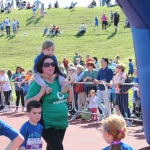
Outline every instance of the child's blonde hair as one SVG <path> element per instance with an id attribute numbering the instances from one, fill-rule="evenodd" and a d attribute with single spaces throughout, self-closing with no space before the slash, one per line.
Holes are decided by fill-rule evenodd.
<path id="1" fill-rule="evenodd" d="M 89 93 L 89 97 L 90 95 L 90 93 L 94 93 L 94 96 L 96 96 L 96 92 L 94 90 L 90 90 Z"/>
<path id="2" fill-rule="evenodd" d="M 103 128 L 104 132 L 108 132 L 108 134 L 112 135 L 114 139 L 114 141 L 119 141 L 125 137 L 126 128 L 126 124 L 124 119 L 121 117 L 116 115 L 112 115 L 107 118 L 106 119 L 103 123 Z M 119 143 L 117 144 L 112 144 L 110 148 L 110 150 L 121 150 L 121 148 L 119 144 Z"/>
<path id="3" fill-rule="evenodd" d="M 54 46 L 54 43 L 51 41 L 48 40 L 46 41 L 42 44 L 42 47 L 41 51 L 42 51 L 50 47 Z"/>

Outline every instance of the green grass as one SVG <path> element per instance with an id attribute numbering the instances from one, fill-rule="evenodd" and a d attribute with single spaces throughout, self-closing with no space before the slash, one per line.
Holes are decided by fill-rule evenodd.
<path id="1" fill-rule="evenodd" d="M 12 30 L 10 38 L 6 36 L 0 37 L 0 67 L 3 67 L 7 69 L 15 69 L 17 65 L 19 65 L 27 69 L 32 68 L 34 59 L 40 52 L 42 43 L 47 39 L 55 41 L 55 54 L 60 62 L 64 56 L 71 62 L 75 52 L 78 52 L 85 60 L 85 55 L 88 54 L 92 57 L 96 56 L 100 59 L 103 57 L 113 58 L 117 55 L 120 55 L 121 59 L 120 61 L 127 65 L 129 58 L 135 59 L 132 39 L 131 30 L 127 28 L 124 28 L 124 23 L 126 18 L 122 12 L 119 7 L 110 8 L 102 7 L 97 7 L 93 9 L 77 8 L 74 10 L 56 9 L 48 10 L 44 18 L 40 18 L 40 15 L 38 14 L 35 19 L 31 19 L 32 11 L 30 10 L 13 10 L 11 14 L 0 14 L 0 20 L 4 19 L 8 16 L 12 23 L 13 17 L 17 18 L 20 22 L 20 32 L 18 36 L 13 36 Z M 110 19 L 110 10 L 116 11 L 114 10 L 118 9 L 121 19 L 118 32 L 115 35 L 113 23 L 108 27 L 106 31 L 101 29 L 101 23 L 99 23 L 99 29 L 94 31 L 94 16 L 98 16 L 99 20 L 104 12 Z M 50 27 L 50 24 L 56 25 L 60 27 L 63 34 L 56 36 L 51 37 L 43 36 L 43 30 L 46 26 Z M 79 25 L 84 22 L 87 25 L 88 29 L 84 36 L 80 37 L 76 37 L 78 30 Z M 28 35 L 23 35 L 25 31 Z"/>

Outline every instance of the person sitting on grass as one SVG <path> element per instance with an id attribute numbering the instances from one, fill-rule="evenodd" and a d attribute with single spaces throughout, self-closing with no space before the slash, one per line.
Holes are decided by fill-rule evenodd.
<path id="1" fill-rule="evenodd" d="M 48 27 L 46 25 L 46 28 L 44 30 L 43 36 L 47 34 L 48 34 Z"/>
<path id="2" fill-rule="evenodd" d="M 11 141 L 7 146 L 7 147 L 3 149 L 7 150 L 16 150 L 19 146 L 24 140 L 23 136 L 17 131 L 13 128 L 7 124 L 7 123 L 0 119 L 0 136 L 4 136 L 8 137 Z"/>
<path id="3" fill-rule="evenodd" d="M 75 8 L 75 7 L 77 3 L 78 2 L 73 3 L 72 1 L 71 3 L 71 7 L 70 5 L 69 9 Z"/>
<path id="4" fill-rule="evenodd" d="M 31 9 L 31 5 L 29 1 L 28 2 L 26 8 L 27 9 Z"/>
<path id="5" fill-rule="evenodd" d="M 52 7 L 51 2 L 48 6 L 48 9 L 51 9 Z"/>
<path id="6" fill-rule="evenodd" d="M 59 8 L 59 4 L 57 0 L 54 5 L 54 8 Z"/>
<path id="7" fill-rule="evenodd" d="M 82 35 L 86 32 L 87 28 L 87 24 L 86 26 L 83 22 L 79 27 L 79 30 L 78 35 Z"/>

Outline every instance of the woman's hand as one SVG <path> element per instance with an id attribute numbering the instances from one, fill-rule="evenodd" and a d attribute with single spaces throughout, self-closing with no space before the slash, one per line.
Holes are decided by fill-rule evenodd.
<path id="1" fill-rule="evenodd" d="M 72 102 L 73 98 L 73 92 L 71 88 L 70 88 L 68 92 L 68 98 L 67 102 Z"/>

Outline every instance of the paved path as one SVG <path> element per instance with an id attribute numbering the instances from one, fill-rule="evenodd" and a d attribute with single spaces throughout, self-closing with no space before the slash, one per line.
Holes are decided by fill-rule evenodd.
<path id="1" fill-rule="evenodd" d="M 70 124 L 67 130 L 64 141 L 64 150 L 100 150 L 105 147 L 107 146 L 107 144 L 104 140 L 102 136 L 102 127 L 101 122 L 97 124 L 95 124 L 89 121 L 79 120 L 72 120 L 74 121 L 70 121 Z M 141 127 L 141 125 L 139 124 L 133 124 L 131 128 L 130 126 L 127 130 L 127 135 L 125 139 L 123 141 L 127 143 L 132 146 L 135 150 L 150 150 L 150 148 L 147 143 L 144 136 L 144 133 L 138 133 L 138 131 Z M 29 119 L 21 112 L 19 113 L 10 113 L 0 114 L 0 118 L 2 119 L 12 126 L 18 130 L 23 123 Z M 7 138 L 1 136 L 0 139 L 0 150 L 2 150 L 9 141 Z M 45 150 L 46 145 L 44 141 L 43 140 L 44 146 L 43 150 Z"/>

